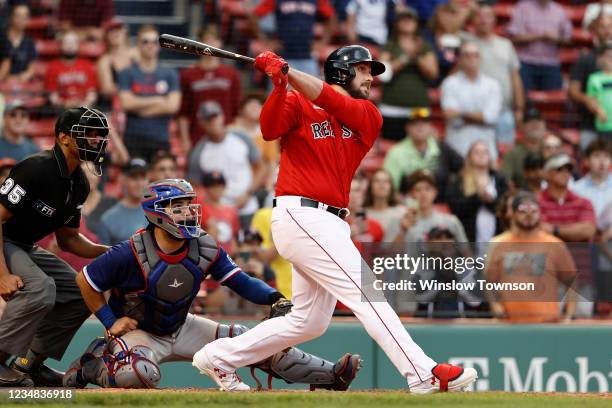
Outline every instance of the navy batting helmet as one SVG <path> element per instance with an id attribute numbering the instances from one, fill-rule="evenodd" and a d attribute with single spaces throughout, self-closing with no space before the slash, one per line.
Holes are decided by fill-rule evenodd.
<path id="1" fill-rule="evenodd" d="M 325 81 L 330 84 L 336 84 L 342 86 L 347 86 L 355 76 L 355 71 L 353 65 L 365 62 L 370 62 L 372 76 L 376 76 L 382 74 L 385 70 L 385 65 L 379 61 L 373 60 L 370 51 L 365 47 L 358 45 L 351 45 L 338 48 L 328 56 L 324 65 L 324 69 Z"/>

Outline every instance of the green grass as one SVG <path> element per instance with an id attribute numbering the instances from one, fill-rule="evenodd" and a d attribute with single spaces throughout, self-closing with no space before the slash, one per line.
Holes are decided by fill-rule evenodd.
<path id="1" fill-rule="evenodd" d="M 412 395 L 402 392 L 350 392 L 346 393 L 332 392 L 276 392 L 224 393 L 216 391 L 194 390 L 169 390 L 137 391 L 109 390 L 107 391 L 77 391 L 74 401 L 68 402 L 43 402 L 45 408 L 60 407 L 112 407 L 116 408 L 149 407 L 179 407 L 200 408 L 221 407 L 302 408 L 306 407 L 373 408 L 407 407 L 411 408 L 428 407 L 467 407 L 472 408 L 487 407 L 536 408 L 551 407 L 612 407 L 612 395 L 590 394 L 560 394 L 508 393 L 493 392 L 481 393 L 461 393 L 426 395 Z M 41 405 L 41 400 L 36 403 L 14 402 L 0 396 L 0 404 L 3 408 Z"/>

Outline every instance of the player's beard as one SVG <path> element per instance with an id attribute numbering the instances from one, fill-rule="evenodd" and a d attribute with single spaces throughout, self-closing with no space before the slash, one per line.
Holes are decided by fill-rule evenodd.
<path id="1" fill-rule="evenodd" d="M 350 96 L 354 98 L 355 99 L 367 99 L 369 98 L 370 88 L 368 88 L 364 91 L 363 89 L 362 91 L 362 86 L 359 86 L 355 87 L 354 82 L 351 82 L 347 88 L 348 89 L 346 89 Z M 363 85 L 365 84 L 360 84 Z"/>

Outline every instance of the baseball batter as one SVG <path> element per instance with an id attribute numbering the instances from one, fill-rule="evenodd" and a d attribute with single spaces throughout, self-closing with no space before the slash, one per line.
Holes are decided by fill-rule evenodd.
<path id="1" fill-rule="evenodd" d="M 208 275 L 250 301 L 259 304 L 272 304 L 272 315 L 284 315 L 292 305 L 277 291 L 258 279 L 250 277 L 239 268 L 211 236 L 200 230 L 201 206 L 193 202 L 195 194 L 191 185 L 182 179 L 168 179 L 153 183 L 146 187 L 142 204 L 149 226 L 133 235 L 130 239 L 114 246 L 106 253 L 84 268 L 77 278 L 77 283 L 87 305 L 108 330 L 110 340 L 95 339 L 80 358 L 73 362 L 63 379 L 63 385 L 71 387 L 83 387 L 90 382 L 104 387 L 149 388 L 157 386 L 161 376 L 159 364 L 171 361 L 190 361 L 202 345 L 221 337 L 234 337 L 249 330 L 241 325 L 223 325 L 188 312 L 204 278 Z M 253 365 L 265 371 L 270 375 L 292 383 L 305 383 L 311 386 L 346 391 L 360 367 L 359 355 L 346 354 L 335 364 L 291 347 Z M 107 304 L 103 294 L 109 290 L 111 294 Z"/>
<path id="2" fill-rule="evenodd" d="M 293 309 L 289 314 L 265 321 L 237 338 L 223 338 L 206 345 L 194 356 L 193 365 L 226 389 L 241 389 L 233 383 L 228 386 L 228 378 L 240 383 L 234 372 L 239 367 L 248 365 L 283 349 L 322 335 L 329 326 L 337 299 L 350 308 L 407 381 L 411 392 L 459 391 L 470 385 L 478 376 L 474 369 L 436 363 L 414 342 L 389 304 L 385 302 L 370 302 L 361 289 L 362 258 L 351 240 L 349 226 L 343 219 L 347 214 L 350 182 L 362 159 L 372 146 L 382 127 L 382 117 L 373 103 L 367 100 L 373 77 L 384 72 L 386 66 L 372 59 L 369 49 L 354 45 L 336 49 L 325 61 L 325 83 L 317 78 L 290 68 L 287 75 L 283 73 L 284 60 L 272 52 L 264 52 L 256 58 L 255 67 L 271 77 L 274 87 L 263 108 L 260 119 L 265 140 L 281 139 L 281 159 L 272 219 L 272 235 L 279 253 L 293 264 Z M 289 82 L 295 90 L 286 90 Z"/>

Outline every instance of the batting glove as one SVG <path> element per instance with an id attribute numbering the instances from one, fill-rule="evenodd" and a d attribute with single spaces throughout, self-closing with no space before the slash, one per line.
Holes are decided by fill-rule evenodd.
<path id="1" fill-rule="evenodd" d="M 265 51 L 257 56 L 255 60 L 255 67 L 270 77 L 275 87 L 286 88 L 288 81 L 287 74 L 282 71 L 287 66 L 287 62 L 281 57 L 270 51 Z"/>

